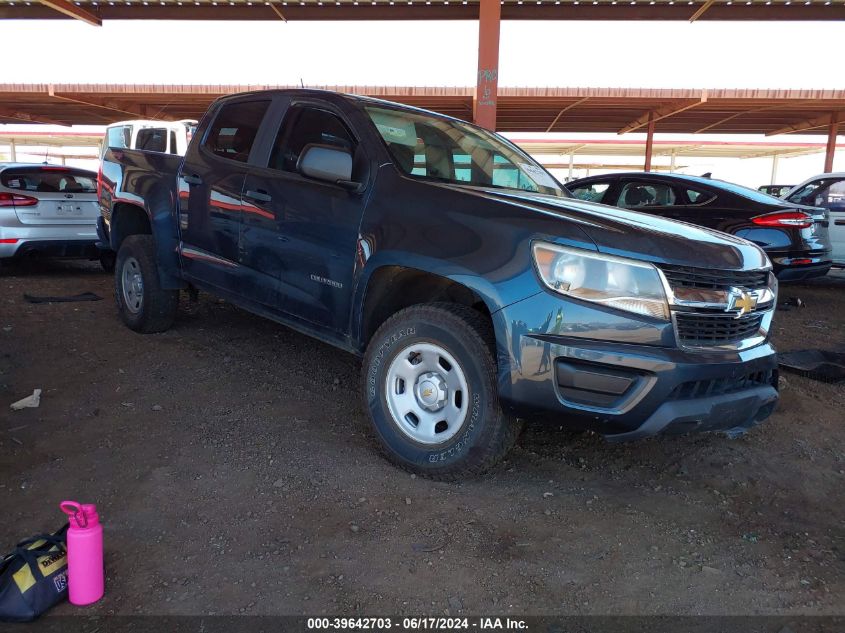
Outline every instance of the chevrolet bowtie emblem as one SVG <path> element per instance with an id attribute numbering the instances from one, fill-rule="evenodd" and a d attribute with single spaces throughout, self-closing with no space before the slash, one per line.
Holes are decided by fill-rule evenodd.
<path id="1" fill-rule="evenodd" d="M 428 397 L 432 394 L 432 390 L 430 389 L 424 389 L 423 392 L 423 397 Z"/>
<path id="2" fill-rule="evenodd" d="M 758 300 L 756 296 L 741 290 L 735 290 L 731 292 L 728 308 L 728 312 L 737 311 L 737 318 L 742 316 L 752 311 L 756 308 Z"/>

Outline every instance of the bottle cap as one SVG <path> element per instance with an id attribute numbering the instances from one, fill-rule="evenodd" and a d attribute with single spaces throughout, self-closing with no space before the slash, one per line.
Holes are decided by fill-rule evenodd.
<path id="1" fill-rule="evenodd" d="M 70 526 L 77 528 L 84 528 L 99 524 L 99 519 L 95 504 L 83 504 L 73 501 L 63 501 L 60 505 L 61 510 L 68 515 Z"/>

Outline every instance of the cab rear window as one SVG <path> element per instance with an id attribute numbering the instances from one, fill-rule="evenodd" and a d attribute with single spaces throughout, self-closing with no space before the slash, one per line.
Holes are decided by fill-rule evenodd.
<path id="1" fill-rule="evenodd" d="M 66 168 L 36 167 L 34 168 L 17 168 L 4 170 L 0 176 L 0 182 L 5 188 L 31 192 L 56 193 L 96 193 L 96 176 L 90 172 Z"/>
<path id="2" fill-rule="evenodd" d="M 138 131 L 136 141 L 136 149 L 165 153 L 167 149 L 167 130 L 164 128 L 143 128 Z"/>

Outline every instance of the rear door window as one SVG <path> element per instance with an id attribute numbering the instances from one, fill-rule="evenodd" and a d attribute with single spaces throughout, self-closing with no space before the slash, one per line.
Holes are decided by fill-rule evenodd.
<path id="1" fill-rule="evenodd" d="M 595 182 L 593 183 L 585 184 L 575 187 L 567 187 L 575 198 L 582 200 L 596 202 L 600 203 L 610 186 L 610 182 Z"/>
<path id="2" fill-rule="evenodd" d="M 713 200 L 716 196 L 711 193 L 703 191 L 690 189 L 686 189 L 685 192 L 687 197 L 691 204 L 698 205 L 703 205 Z"/>
<path id="3" fill-rule="evenodd" d="M 627 208 L 670 206 L 675 204 L 676 197 L 672 187 L 662 183 L 627 182 L 624 186 L 617 201 L 616 206 Z"/>
<path id="4" fill-rule="evenodd" d="M 270 104 L 270 100 L 259 100 L 233 103 L 223 106 L 208 131 L 203 144 L 204 148 L 217 156 L 240 162 L 247 162 L 261 122 Z"/>
<path id="5" fill-rule="evenodd" d="M 56 167 L 37 167 L 33 168 L 18 168 L 3 170 L 0 180 L 5 188 L 30 192 L 53 193 L 96 193 L 96 176 L 90 172 L 68 168 Z"/>
<path id="6" fill-rule="evenodd" d="M 138 131 L 136 142 L 136 149 L 166 153 L 167 147 L 167 130 L 164 128 L 143 128 Z"/>

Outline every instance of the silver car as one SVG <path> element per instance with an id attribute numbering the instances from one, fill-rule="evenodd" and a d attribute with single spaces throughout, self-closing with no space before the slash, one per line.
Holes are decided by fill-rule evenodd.
<path id="1" fill-rule="evenodd" d="M 0 163 L 0 260 L 32 254 L 44 254 L 53 256 L 99 258 L 105 269 L 111 263 L 107 256 L 102 258 L 97 246 L 96 221 L 99 214 L 97 198 L 97 176 L 95 172 L 69 167 L 38 164 L 14 163 Z"/>

